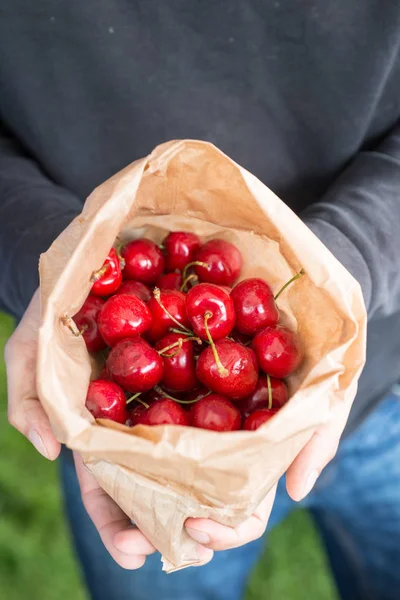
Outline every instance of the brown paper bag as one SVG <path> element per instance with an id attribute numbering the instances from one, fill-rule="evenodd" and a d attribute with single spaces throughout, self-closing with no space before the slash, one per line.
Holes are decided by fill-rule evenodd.
<path id="1" fill-rule="evenodd" d="M 318 426 L 326 422 L 334 407 L 344 403 L 350 408 L 365 359 L 366 314 L 359 285 L 345 269 L 287 206 L 255 177 L 229 159 L 212 145 L 197 141 L 176 141 L 159 146 L 147 157 L 130 165 L 95 190 L 87 200 L 82 212 L 42 256 L 40 264 L 42 308 L 43 315 L 39 338 L 38 371 L 38 388 L 41 400 L 59 440 L 82 454 L 86 464 L 102 486 L 138 526 L 163 555 L 164 570 L 170 571 L 199 563 L 193 540 L 185 533 L 183 525 L 187 517 L 209 517 L 227 525 L 236 525 L 248 518 L 287 468 Z M 83 339 L 73 336 L 63 322 L 78 311 L 90 291 L 90 274 L 99 268 L 117 236 L 122 241 L 145 235 L 160 243 L 167 231 L 186 230 L 196 232 L 204 240 L 217 236 L 238 245 L 245 259 L 242 277 L 255 276 L 265 278 L 275 291 L 303 266 L 307 274 L 288 289 L 279 299 L 283 323 L 298 331 L 306 352 L 305 359 L 297 374 L 289 380 L 291 400 L 270 422 L 256 432 L 219 433 L 175 426 L 139 427 L 132 429 L 109 422 L 95 423 L 85 407 L 85 398 L 92 367 Z"/>

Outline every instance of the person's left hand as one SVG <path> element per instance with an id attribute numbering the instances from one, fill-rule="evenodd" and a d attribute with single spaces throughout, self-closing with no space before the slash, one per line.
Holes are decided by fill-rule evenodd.
<path id="1" fill-rule="evenodd" d="M 293 500 L 299 501 L 309 494 L 322 470 L 334 457 L 337 451 L 338 445 L 346 423 L 351 406 L 340 404 L 334 410 L 328 423 L 317 429 L 310 440 L 301 451 L 290 466 L 286 474 L 286 486 L 289 494 Z M 188 519 L 185 524 L 188 535 L 207 548 L 214 550 L 225 550 L 241 546 L 257 539 L 262 536 L 266 529 L 275 497 L 276 486 L 266 497 L 251 517 L 237 528 L 226 527 L 210 519 Z"/>

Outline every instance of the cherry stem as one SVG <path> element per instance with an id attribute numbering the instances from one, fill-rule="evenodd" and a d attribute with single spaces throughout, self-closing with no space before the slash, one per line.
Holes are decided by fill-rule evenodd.
<path id="1" fill-rule="evenodd" d="M 178 327 L 181 331 L 179 332 L 182 333 L 182 330 L 185 331 L 191 335 L 193 335 L 193 332 L 184 326 L 176 319 L 170 314 L 163 304 L 161 300 L 161 293 L 159 288 L 155 287 L 153 291 L 153 293 L 154 297 L 159 305 L 165 313 Z"/>
<path id="2" fill-rule="evenodd" d="M 63 325 L 67 327 L 75 337 L 78 337 L 82 335 L 88 329 L 88 325 L 86 323 L 79 331 L 75 323 L 70 317 L 65 316 L 60 318 Z"/>
<path id="3" fill-rule="evenodd" d="M 172 333 L 176 333 L 181 335 L 190 336 L 188 337 L 193 337 L 193 332 L 189 331 L 183 331 L 179 329 L 171 328 L 169 328 L 169 331 Z"/>
<path id="4" fill-rule="evenodd" d="M 184 292 L 187 286 L 190 281 L 198 280 L 197 276 L 195 274 L 191 274 L 185 278 L 180 288 L 180 292 Z"/>
<path id="5" fill-rule="evenodd" d="M 116 247 L 116 253 L 119 260 L 121 270 L 123 270 L 125 266 L 126 262 L 124 258 L 121 253 L 121 251 L 125 244 L 121 243 Z"/>
<path id="6" fill-rule="evenodd" d="M 219 357 L 216 347 L 209 330 L 208 324 L 208 320 L 213 316 L 212 312 L 208 311 L 204 314 L 204 324 L 208 341 L 211 347 L 218 370 L 219 374 L 224 378 L 228 376 L 229 374 L 228 370 L 224 367 Z"/>
<path id="7" fill-rule="evenodd" d="M 202 344 L 202 340 L 199 338 L 192 336 L 191 337 L 181 338 L 172 344 L 162 349 L 157 351 L 161 356 L 162 356 L 166 355 L 169 359 L 170 358 L 177 356 L 181 350 L 183 345 L 183 343 L 190 341 L 195 341 L 200 344 Z M 165 353 L 176 347 L 177 347 L 177 351 L 172 354 L 167 354 Z"/>
<path id="8" fill-rule="evenodd" d="M 200 261 L 194 261 L 189 263 L 185 266 L 182 274 L 183 280 L 186 280 L 188 271 L 191 267 L 196 266 L 200 266 L 205 268 L 208 269 L 210 268 L 210 265 L 207 263 Z"/>
<path id="9" fill-rule="evenodd" d="M 160 386 L 156 385 L 154 388 L 155 391 L 161 395 L 180 404 L 193 404 L 197 402 L 201 399 L 211 394 L 210 390 L 208 393 L 201 397 L 193 400 L 181 400 L 174 397 L 170 395 L 161 388 Z"/>
<path id="10" fill-rule="evenodd" d="M 109 265 L 107 264 L 105 264 L 98 270 L 92 273 L 91 277 L 90 278 L 90 282 L 93 283 L 97 282 L 99 280 L 104 276 L 107 271 L 109 267 Z"/>
<path id="11" fill-rule="evenodd" d="M 270 377 L 267 373 L 267 377 L 268 395 L 268 409 L 271 410 L 272 408 L 272 389 Z"/>
<path id="12" fill-rule="evenodd" d="M 126 404 L 128 405 L 130 403 L 135 400 L 147 408 L 149 408 L 149 405 L 139 398 L 142 392 L 137 392 L 126 400 Z"/>
<path id="13" fill-rule="evenodd" d="M 301 269 L 298 273 L 287 282 L 283 285 L 283 286 L 274 297 L 275 301 L 277 300 L 284 290 L 296 280 L 298 279 L 305 274 L 305 270 L 303 269 Z"/>

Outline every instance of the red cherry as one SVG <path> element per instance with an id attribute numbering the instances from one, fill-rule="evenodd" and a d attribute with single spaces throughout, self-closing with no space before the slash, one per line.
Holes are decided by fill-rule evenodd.
<path id="1" fill-rule="evenodd" d="M 120 260 L 114 248 L 112 248 L 109 253 L 100 269 L 92 274 L 91 280 L 93 283 L 91 290 L 91 294 L 98 296 L 108 296 L 117 291 L 122 282 L 122 274 Z"/>
<path id="2" fill-rule="evenodd" d="M 194 356 L 193 344 L 191 340 L 184 340 L 185 336 L 180 335 L 175 333 L 171 333 L 160 340 L 156 343 L 155 348 L 158 352 L 180 342 L 181 346 L 176 346 L 162 353 L 164 364 L 164 373 L 160 384 L 167 390 L 180 392 L 191 390 L 197 386 L 198 382 L 196 375 L 196 366 Z"/>
<path id="3" fill-rule="evenodd" d="M 165 289 L 174 290 L 180 290 L 182 283 L 182 274 L 173 272 L 172 273 L 168 273 L 161 276 L 157 281 L 156 286 L 161 290 L 167 290 Z"/>
<path id="4" fill-rule="evenodd" d="M 217 431 L 230 431 L 239 430 L 241 426 L 241 417 L 240 412 L 229 399 L 217 394 L 211 394 L 197 402 L 191 409 L 191 424 L 195 427 Z"/>
<path id="5" fill-rule="evenodd" d="M 299 342 L 295 333 L 285 327 L 277 325 L 278 326 L 269 326 L 259 332 L 253 340 L 252 345 L 257 357 L 261 369 L 266 373 L 274 377 L 281 379 L 285 378 L 298 368 L 302 359 L 302 354 Z"/>
<path id="6" fill-rule="evenodd" d="M 82 331 L 82 336 L 89 352 L 97 352 L 103 350 L 106 346 L 106 345 L 99 331 L 97 320 L 102 309 L 105 303 L 101 298 L 91 295 L 89 295 L 80 310 L 74 315 L 73 320 L 80 331 Z"/>
<path id="7" fill-rule="evenodd" d="M 107 368 L 113 379 L 117 383 L 126 390 L 132 393 L 147 391 L 154 387 L 161 379 L 163 375 L 163 360 L 155 350 L 144 340 L 140 338 L 134 339 L 126 339 L 119 342 L 112 348 L 107 360 Z"/>
<path id="8" fill-rule="evenodd" d="M 243 430 L 249 430 L 253 431 L 257 429 L 272 418 L 278 411 L 275 409 L 268 409 L 264 408 L 256 411 L 250 414 L 246 419 L 243 425 Z"/>
<path id="9" fill-rule="evenodd" d="M 189 425 L 190 418 L 188 412 L 184 411 L 180 405 L 172 400 L 168 399 L 163 399 L 151 405 L 146 411 L 145 424 L 154 426 L 155 425 L 175 424 L 176 425 Z"/>
<path id="10" fill-rule="evenodd" d="M 233 285 L 239 276 L 242 266 L 242 257 L 240 251 L 232 244 L 224 240 L 214 239 L 203 245 L 196 253 L 196 261 L 206 263 L 208 267 L 197 265 L 195 267 L 195 271 L 201 282 L 205 282 L 229 286 Z"/>
<path id="11" fill-rule="evenodd" d="M 141 424 L 146 424 L 146 421 L 147 411 L 146 407 L 140 404 L 138 404 L 132 408 L 129 412 L 129 423 L 131 427 Z"/>
<path id="12" fill-rule="evenodd" d="M 149 301 L 152 296 L 150 289 L 144 284 L 140 282 L 132 280 L 127 280 L 123 282 L 118 290 L 118 294 L 128 294 L 133 295 L 137 297 L 141 300 L 146 303 Z"/>
<path id="13" fill-rule="evenodd" d="M 148 239 L 142 238 L 143 239 L 134 240 L 128 243 L 122 250 L 122 255 L 125 260 L 124 278 L 136 280 L 146 284 L 154 284 L 164 271 L 164 257 L 161 250 L 155 243 Z"/>
<path id="14" fill-rule="evenodd" d="M 125 423 L 129 416 L 126 407 L 126 401 L 124 392 L 120 386 L 113 382 L 101 379 L 90 382 L 87 394 L 86 403 L 86 407 L 95 418 L 106 418 L 121 423 Z"/>
<path id="15" fill-rule="evenodd" d="M 186 308 L 188 317 L 194 331 L 197 336 L 204 340 L 208 339 L 205 322 L 213 341 L 218 340 L 223 338 L 230 334 L 235 323 L 235 314 L 232 300 L 230 296 L 219 286 L 212 284 L 203 283 L 192 288 L 186 295 Z M 211 312 L 211 316 L 205 320 L 205 315 Z"/>
<path id="16" fill-rule="evenodd" d="M 196 252 L 201 245 L 201 242 L 197 235 L 187 232 L 170 232 L 163 242 L 166 253 L 165 265 L 167 271 L 183 270 L 187 264 L 193 261 Z"/>
<path id="17" fill-rule="evenodd" d="M 197 362 L 196 371 L 198 379 L 207 387 L 216 393 L 220 394 L 234 400 L 239 400 L 248 396 L 253 393 L 256 387 L 258 378 L 258 367 L 255 354 L 251 349 L 226 339 L 216 341 L 215 346 L 221 365 L 217 364 L 216 358 L 211 347 L 204 350 L 201 354 Z"/>
<path id="18" fill-rule="evenodd" d="M 169 328 L 179 328 L 176 321 L 186 328 L 189 324 L 186 312 L 186 308 L 185 295 L 177 290 L 164 290 L 159 293 L 159 299 L 165 309 L 162 308 L 155 296 L 149 301 L 148 306 L 152 316 L 152 325 L 146 336 L 150 340 L 154 342 L 158 340 L 169 333 Z M 171 316 L 176 320 L 174 321 Z M 166 310 L 169 314 L 164 311 Z"/>
<path id="19" fill-rule="evenodd" d="M 268 408 L 269 404 L 269 394 L 267 377 L 261 375 L 258 380 L 256 389 L 253 394 L 237 403 L 237 405 L 243 416 L 246 417 L 251 413 L 262 408 Z M 271 377 L 270 378 L 272 403 L 272 409 L 278 409 L 288 401 L 288 389 L 285 383 L 281 380 Z"/>
<path id="20" fill-rule="evenodd" d="M 108 346 L 112 347 L 121 339 L 138 336 L 150 328 L 152 321 L 151 314 L 145 303 L 134 295 L 124 294 L 117 294 L 108 299 L 102 309 L 98 319 L 99 330 L 104 340 Z"/>
<path id="21" fill-rule="evenodd" d="M 275 302 L 273 293 L 270 287 L 264 280 L 256 278 L 252 278 L 241 281 L 231 292 L 231 297 L 233 301 L 236 315 L 236 329 L 241 333 L 246 335 L 253 336 L 264 327 L 270 325 L 276 325 L 279 318 L 279 313 Z"/>

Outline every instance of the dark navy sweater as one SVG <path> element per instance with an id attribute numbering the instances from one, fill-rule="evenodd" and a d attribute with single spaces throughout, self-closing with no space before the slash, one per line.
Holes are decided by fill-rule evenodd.
<path id="1" fill-rule="evenodd" d="M 148 153 L 157 143 L 176 138 L 195 138 L 211 141 L 273 189 L 312 229 L 361 283 L 368 311 L 368 360 L 349 422 L 349 432 L 400 378 L 400 3 L 387 0 L 178 0 L 13 0 L 0 6 L 0 308 L 20 317 L 38 283 L 37 257 L 80 210 L 84 199 L 92 189 L 128 163 Z"/>

